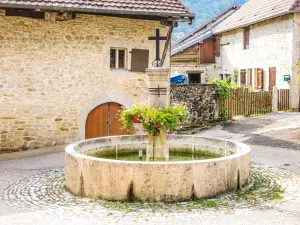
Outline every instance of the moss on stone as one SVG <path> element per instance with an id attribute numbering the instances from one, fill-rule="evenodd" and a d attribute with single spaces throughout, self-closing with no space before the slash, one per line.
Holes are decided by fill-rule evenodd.
<path id="1" fill-rule="evenodd" d="M 28 88 L 27 90 L 33 92 L 37 90 L 34 88 Z"/>
<path id="2" fill-rule="evenodd" d="M 15 121 L 15 124 L 25 124 L 27 122 L 23 121 Z"/>
<path id="3" fill-rule="evenodd" d="M 69 129 L 64 127 L 60 127 L 59 129 L 64 132 L 69 131 Z"/>

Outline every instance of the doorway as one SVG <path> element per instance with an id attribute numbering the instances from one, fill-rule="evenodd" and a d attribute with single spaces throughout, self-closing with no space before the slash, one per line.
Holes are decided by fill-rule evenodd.
<path id="1" fill-rule="evenodd" d="M 88 115 L 85 126 L 85 138 L 88 139 L 107 136 L 112 136 L 125 135 L 129 133 L 127 132 L 122 130 L 122 124 L 119 120 L 119 117 L 118 112 L 122 110 L 122 105 L 113 102 L 109 102 L 100 105 L 93 109 Z"/>

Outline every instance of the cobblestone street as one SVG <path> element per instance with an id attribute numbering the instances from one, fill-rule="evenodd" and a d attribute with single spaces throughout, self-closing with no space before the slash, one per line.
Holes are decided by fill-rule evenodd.
<path id="1" fill-rule="evenodd" d="M 229 123 L 222 127 L 217 127 L 201 132 L 200 135 L 237 140 L 249 144 L 252 149 L 253 168 L 252 173 L 253 180 L 252 191 L 246 190 L 240 193 L 223 196 L 210 201 L 173 203 L 167 204 L 151 203 L 153 204 L 107 202 L 97 199 L 76 198 L 64 189 L 64 153 L 62 152 L 24 158 L 20 157 L 16 159 L 7 160 L 0 160 L 0 191 L 2 197 L 0 201 L 0 224 L 100 224 L 217 224 L 300 224 L 300 210 L 299 206 L 300 200 L 300 156 L 299 145 L 288 141 L 284 141 L 273 137 L 280 148 L 272 146 L 270 137 L 264 134 L 271 130 L 286 129 L 291 126 L 298 127 L 296 121 L 300 121 L 300 114 L 287 113 L 246 119 Z"/>

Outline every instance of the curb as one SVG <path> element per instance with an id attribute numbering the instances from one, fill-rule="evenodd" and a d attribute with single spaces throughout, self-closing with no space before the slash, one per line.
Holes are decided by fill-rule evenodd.
<path id="1" fill-rule="evenodd" d="M 32 150 L 26 150 L 15 152 L 10 153 L 6 153 L 0 154 L 0 161 L 16 159 L 29 157 L 43 155 L 51 153 L 64 152 L 66 145 L 61 145 L 57 146 L 45 147 Z"/>

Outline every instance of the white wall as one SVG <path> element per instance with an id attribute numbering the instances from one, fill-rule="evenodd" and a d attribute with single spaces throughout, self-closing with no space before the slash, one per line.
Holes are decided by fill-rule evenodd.
<path id="1" fill-rule="evenodd" d="M 250 27 L 250 46 L 248 50 L 243 50 L 243 29 L 240 29 L 224 33 L 221 37 L 221 56 L 217 61 L 220 73 L 229 74 L 233 74 L 234 70 L 239 69 L 237 70 L 252 68 L 254 74 L 254 68 L 264 68 L 264 88 L 267 92 L 269 88 L 269 67 L 276 67 L 277 71 L 277 78 L 276 83 L 279 88 L 289 88 L 289 84 L 283 81 L 283 75 L 292 75 L 293 32 L 293 15 L 287 15 L 259 23 Z"/>

